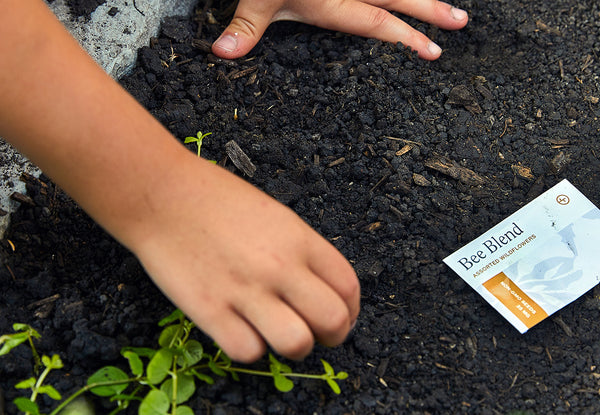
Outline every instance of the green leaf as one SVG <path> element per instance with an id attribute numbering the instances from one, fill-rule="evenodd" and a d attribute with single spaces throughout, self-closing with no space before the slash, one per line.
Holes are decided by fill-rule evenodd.
<path id="1" fill-rule="evenodd" d="M 4 343 L 3 347 L 0 350 L 0 356 L 8 354 L 12 349 L 25 342 L 29 339 L 27 333 L 17 333 L 13 334 L 0 336 L 0 344 Z"/>
<path id="2" fill-rule="evenodd" d="M 172 363 L 173 353 L 167 349 L 160 349 L 154 356 L 150 361 L 146 370 L 149 384 L 157 384 L 163 381 L 167 375 L 170 369 Z"/>
<path id="3" fill-rule="evenodd" d="M 55 400 L 60 400 L 62 399 L 61 395 L 53 386 L 49 385 L 42 385 L 38 390 L 39 393 L 45 394 L 49 396 L 51 398 Z"/>
<path id="4" fill-rule="evenodd" d="M 139 407 L 138 412 L 139 415 L 166 415 L 169 409 L 170 404 L 168 396 L 162 391 L 156 389 L 152 389 L 148 394 L 142 401 Z"/>
<path id="5" fill-rule="evenodd" d="M 177 361 L 180 367 L 188 367 L 194 365 L 199 362 L 202 358 L 204 353 L 202 344 L 195 340 L 190 340 L 186 342 L 183 348 L 181 357 L 180 355 Z"/>
<path id="6" fill-rule="evenodd" d="M 166 348 L 172 347 L 176 345 L 176 341 L 180 338 L 183 331 L 181 325 L 172 325 L 164 328 L 159 337 L 158 343 L 161 347 Z"/>
<path id="7" fill-rule="evenodd" d="M 291 390 L 294 386 L 293 382 L 289 379 L 283 375 L 279 374 L 277 374 L 273 376 L 273 378 L 274 384 L 277 389 L 282 392 L 287 392 Z"/>
<path id="8" fill-rule="evenodd" d="M 183 374 L 178 376 L 177 380 L 176 403 L 178 404 L 186 402 L 194 393 L 196 388 L 193 376 Z M 170 378 L 161 384 L 160 390 L 166 393 L 168 397 L 173 397 L 173 380 L 174 379 Z"/>
<path id="9" fill-rule="evenodd" d="M 221 377 L 226 377 L 227 373 L 216 364 L 213 360 L 209 360 L 208 363 L 208 365 L 211 371 L 215 374 Z"/>
<path id="10" fill-rule="evenodd" d="M 121 353 L 124 357 L 124 352 L 130 351 L 136 354 L 141 357 L 146 357 L 151 359 L 157 351 L 157 350 L 149 348 L 143 347 L 125 347 L 121 349 Z"/>
<path id="11" fill-rule="evenodd" d="M 334 380 L 330 378 L 326 378 L 326 381 L 335 394 L 340 394 L 341 392 L 341 390 L 339 386 Z"/>
<path id="12" fill-rule="evenodd" d="M 321 358 L 321 362 L 324 368 L 326 374 L 331 376 L 335 376 L 335 372 L 333 368 L 329 363 L 322 359 Z"/>
<path id="13" fill-rule="evenodd" d="M 184 318 L 184 315 L 182 311 L 178 309 L 175 309 L 171 314 L 164 318 L 159 321 L 158 324 L 161 327 L 166 326 L 166 325 Z M 186 140 L 188 139 L 197 140 L 195 137 L 187 137 Z M 185 141 L 186 143 L 189 141 Z"/>
<path id="14" fill-rule="evenodd" d="M 18 397 L 13 400 L 13 402 L 17 407 L 19 411 L 32 414 L 33 415 L 40 415 L 39 409 L 37 404 L 28 399 L 24 397 Z"/>
<path id="15" fill-rule="evenodd" d="M 193 375 L 200 380 L 210 385 L 214 384 L 214 382 L 213 378 L 203 373 L 197 372 L 196 370 L 192 370 Z"/>
<path id="16" fill-rule="evenodd" d="M 271 372 L 272 374 L 285 373 L 292 373 L 292 369 L 287 365 L 277 360 L 273 354 L 269 353 L 270 366 Z"/>
<path id="17" fill-rule="evenodd" d="M 14 323 L 12 326 L 13 330 L 16 331 L 28 331 L 30 330 L 35 331 L 30 325 L 22 323 Z"/>
<path id="18" fill-rule="evenodd" d="M 184 143 L 198 142 L 198 138 L 194 137 L 187 137 L 184 139 Z"/>
<path id="19" fill-rule="evenodd" d="M 183 406 L 178 406 L 176 409 L 176 415 L 194 415 L 194 413 L 190 407 L 182 405 Z"/>
<path id="20" fill-rule="evenodd" d="M 129 382 L 125 382 L 128 378 L 127 374 L 117 367 L 111 366 L 107 366 L 100 369 L 88 378 L 87 385 L 90 386 L 98 383 L 111 382 L 124 382 L 122 383 L 116 383 L 112 385 L 106 385 L 94 387 L 89 390 L 97 396 L 107 397 L 119 394 L 127 388 Z"/>
<path id="21" fill-rule="evenodd" d="M 36 378 L 32 377 L 30 378 L 17 383 L 15 386 L 16 389 L 27 389 L 32 388 L 34 387 L 37 380 Z"/>
<path id="22" fill-rule="evenodd" d="M 63 363 L 59 356 L 60 355 L 55 354 L 51 357 L 46 356 L 46 355 L 42 356 L 42 362 L 44 366 L 52 369 L 59 369 L 63 367 Z"/>
<path id="23" fill-rule="evenodd" d="M 141 376 L 144 371 L 144 367 L 143 363 L 138 355 L 134 352 L 129 350 L 125 350 L 120 353 L 128 360 L 132 374 L 135 376 Z"/>
<path id="24" fill-rule="evenodd" d="M 118 401 L 125 401 L 127 402 L 136 400 L 141 402 L 142 398 L 134 394 L 135 392 L 132 394 L 121 394 L 113 395 L 110 399 L 111 402 Z"/>
<path id="25" fill-rule="evenodd" d="M 94 407 L 91 402 L 84 398 L 78 398 L 68 404 L 59 414 L 62 415 L 95 415 Z"/>
<path id="26" fill-rule="evenodd" d="M 341 371 L 343 372 L 338 372 L 336 376 L 337 379 L 343 380 L 348 378 L 348 373 Z"/>

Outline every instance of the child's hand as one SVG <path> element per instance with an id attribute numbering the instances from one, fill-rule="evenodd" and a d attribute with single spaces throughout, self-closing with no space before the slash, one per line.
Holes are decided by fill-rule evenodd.
<path id="1" fill-rule="evenodd" d="M 236 360 L 250 362 L 264 355 L 265 341 L 281 355 L 297 359 L 309 354 L 316 340 L 333 347 L 343 341 L 357 317 L 359 310 L 359 284 L 353 269 L 343 256 L 288 208 L 223 169 L 193 157 L 191 162 L 179 163 L 177 176 L 167 189 L 157 187 L 151 209 L 140 214 L 140 219 L 148 225 L 143 235 L 133 242 L 132 247 L 156 283 L 173 302 L 219 344 L 229 356 Z"/>
<path id="2" fill-rule="evenodd" d="M 437 59 L 442 51 L 440 47 L 428 39 L 425 35 L 391 14 L 387 10 L 396 11 L 435 25 L 443 29 L 454 30 L 464 27 L 467 23 L 468 17 L 465 11 L 455 8 L 444 2 L 433 0 L 252 0 L 240 0 L 232 22 L 213 45 L 213 52 L 220 57 L 232 59 L 245 55 L 256 45 L 270 23 L 282 20 L 291 20 L 315 25 L 328 29 L 335 30 L 395 43 L 399 42 L 417 51 L 420 57 L 429 60 Z"/>

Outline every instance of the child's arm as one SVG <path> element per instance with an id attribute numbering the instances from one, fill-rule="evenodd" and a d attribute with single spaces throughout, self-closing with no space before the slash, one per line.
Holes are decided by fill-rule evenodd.
<path id="1" fill-rule="evenodd" d="M 281 20 L 291 20 L 311 24 L 325 28 L 377 39 L 394 43 L 400 42 L 418 52 L 419 57 L 429 60 L 437 59 L 443 50 L 422 33 L 391 14 L 388 10 L 396 11 L 401 13 L 435 25 L 443 29 L 454 30 L 464 27 L 468 20 L 467 13 L 438 0 L 240 0 L 232 21 L 220 37 L 213 45 L 213 52 L 221 57 L 232 59 L 245 55 L 256 45 L 270 23 Z"/>
<path id="2" fill-rule="evenodd" d="M 73 197 L 98 223 L 137 255 L 149 274 L 166 295 L 236 360 L 253 361 L 264 353 L 265 341 L 286 357 L 301 358 L 311 351 L 315 338 L 327 345 L 336 345 L 344 340 L 359 311 L 359 283 L 352 268 L 339 252 L 287 208 L 232 174 L 197 157 L 181 145 L 158 122 L 86 55 L 40 0 L 0 0 L 0 57 L 0 135 L 15 145 Z"/>

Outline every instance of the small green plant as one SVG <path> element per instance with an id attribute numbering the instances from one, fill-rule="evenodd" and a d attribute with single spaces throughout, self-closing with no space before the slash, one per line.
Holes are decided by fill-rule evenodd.
<path id="1" fill-rule="evenodd" d="M 88 378 L 87 384 L 59 404 L 49 415 L 57 415 L 80 396 L 88 391 L 98 396 L 107 398 L 116 403 L 116 407 L 110 414 L 115 414 L 127 408 L 132 401 L 139 402 L 138 415 L 193 415 L 193 410 L 185 404 L 195 393 L 198 381 L 202 384 L 213 384 L 215 376 L 222 377 L 231 376 L 235 381 L 242 374 L 271 377 L 278 391 L 287 392 L 293 388 L 292 378 L 305 378 L 325 381 L 336 395 L 341 392 L 337 380 L 346 379 L 348 375 L 344 372 L 336 373 L 330 364 L 321 359 L 324 370 L 323 374 L 294 373 L 289 366 L 277 360 L 273 355 L 269 353 L 269 370 L 257 370 L 234 366 L 231 360 L 219 347 L 214 354 L 207 353 L 200 342 L 189 337 L 195 325 L 186 319 L 181 310 L 177 310 L 159 322 L 159 326 L 164 327 L 158 339 L 159 349 L 127 347 L 120 352 L 128 361 L 130 374 L 115 366 L 107 366 L 100 369 Z M 15 387 L 33 389 L 30 398 L 20 397 L 13 401 L 19 410 L 31 415 L 41 415 L 35 398 L 42 392 L 57 400 L 62 399 L 59 393 L 50 385 L 42 385 L 51 369 L 62 368 L 62 363 L 57 355 L 51 357 L 42 356 L 41 361 L 45 369 L 40 375 L 18 383 Z M 5 344 L 0 350 L 0 354 L 6 354 L 15 347 L 29 340 L 33 355 L 37 355 L 32 338 L 40 338 L 39 334 L 29 326 L 22 324 L 17 324 L 12 327 L 17 333 L 0 337 L 0 345 Z"/>
<path id="2" fill-rule="evenodd" d="M 197 156 L 200 157 L 202 144 L 204 138 L 212 134 L 211 132 L 203 134 L 201 131 L 198 131 L 196 137 L 189 136 L 184 139 L 185 144 L 194 142 L 197 146 Z"/>

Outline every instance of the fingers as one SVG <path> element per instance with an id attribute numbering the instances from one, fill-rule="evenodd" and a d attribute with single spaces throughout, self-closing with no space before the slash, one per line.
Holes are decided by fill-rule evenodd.
<path id="1" fill-rule="evenodd" d="M 348 261 L 329 242 L 322 238 L 317 238 L 315 243 L 310 244 L 309 262 L 309 266 L 313 273 L 329 286 L 332 291 L 342 300 L 348 311 L 351 326 L 353 325 L 360 311 L 360 286 L 359 281 L 354 270 Z"/>
<path id="2" fill-rule="evenodd" d="M 257 1 L 252 0 L 241 0 L 231 23 L 213 45 L 213 53 L 221 57 L 232 59 L 245 55 L 257 44 L 269 24 L 278 20 L 292 20 L 315 25 L 324 28 L 344 32 L 394 43 L 400 42 L 418 52 L 419 57 L 429 60 L 437 59 L 441 55 L 442 49 L 420 32 L 393 15 L 389 11 L 396 11 L 448 30 L 456 30 L 465 26 L 468 21 L 467 13 L 446 3 L 435 0 L 309 0 L 302 1 L 278 0 Z"/>
<path id="3" fill-rule="evenodd" d="M 465 25 L 468 20 L 466 13 L 453 8 L 448 4 L 432 0 L 423 1 L 415 0 L 398 0 L 384 4 L 385 8 L 357 0 L 335 1 L 335 7 L 330 10 L 312 14 L 313 21 L 306 22 L 328 29 L 345 32 L 394 43 L 400 42 L 404 45 L 418 52 L 419 57 L 428 60 L 435 60 L 441 55 L 442 49 L 426 36 L 386 10 L 388 8 L 401 12 L 449 29 L 456 29 Z"/>
<path id="4" fill-rule="evenodd" d="M 274 15 L 281 6 L 283 2 L 279 0 L 271 1 L 240 0 L 232 21 L 217 40 L 213 43 L 212 50 L 215 55 L 228 59 L 233 59 L 246 55 L 258 42 L 271 22 Z"/>
<path id="5" fill-rule="evenodd" d="M 447 3 L 435 0 L 371 0 L 367 2 L 374 6 L 389 10 L 398 12 L 403 14 L 434 25 L 443 29 L 450 30 L 456 30 L 465 26 L 468 21 L 468 16 L 465 11 L 454 7 Z"/>

